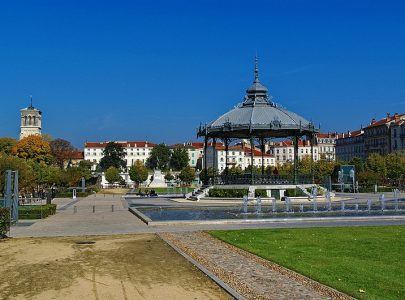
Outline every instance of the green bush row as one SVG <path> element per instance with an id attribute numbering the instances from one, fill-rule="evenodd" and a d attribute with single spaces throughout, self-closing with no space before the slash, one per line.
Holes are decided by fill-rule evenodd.
<path id="1" fill-rule="evenodd" d="M 306 195 L 299 189 L 287 189 L 284 194 L 285 196 L 290 197 L 305 197 L 308 195 Z"/>
<path id="2" fill-rule="evenodd" d="M 8 208 L 0 208 L 0 238 L 1 238 L 5 237 L 7 232 L 9 231 L 10 221 L 10 212 Z"/>
<path id="3" fill-rule="evenodd" d="M 359 188 L 359 192 L 362 193 L 374 193 L 375 191 L 375 190 L 374 186 L 360 186 Z M 384 192 L 392 192 L 395 187 L 377 187 L 377 192 L 381 193 Z"/>
<path id="4" fill-rule="evenodd" d="M 56 204 L 48 204 L 44 205 L 29 205 L 19 206 L 19 219 L 39 219 L 48 217 L 50 215 L 54 215 L 56 212 Z"/>
<path id="5" fill-rule="evenodd" d="M 209 197 L 228 198 L 241 198 L 249 193 L 247 189 L 221 189 L 213 188 L 215 189 L 210 189 L 208 195 Z M 265 189 L 256 189 L 255 192 L 255 197 L 267 197 L 267 193 Z"/>

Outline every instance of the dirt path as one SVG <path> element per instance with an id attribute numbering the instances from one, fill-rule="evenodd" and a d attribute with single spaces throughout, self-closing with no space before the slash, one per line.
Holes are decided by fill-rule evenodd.
<path id="1" fill-rule="evenodd" d="M 230 299 L 227 294 L 201 272 L 185 260 L 155 235 L 120 235 L 118 236 L 98 236 L 55 238 L 37 238 L 9 239 L 0 241 L 0 299 L 180 299 Z"/>

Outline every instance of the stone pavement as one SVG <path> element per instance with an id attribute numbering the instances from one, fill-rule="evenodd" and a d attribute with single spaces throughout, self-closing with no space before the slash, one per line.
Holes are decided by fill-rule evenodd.
<path id="1" fill-rule="evenodd" d="M 74 199 L 54 199 L 53 203 L 57 204 L 57 210 L 56 214 L 45 219 L 39 220 L 21 220 L 17 226 L 12 226 L 10 233 L 11 237 L 57 236 L 92 235 L 100 235 L 134 233 L 143 228 L 150 232 L 145 224 L 129 212 L 126 206 L 126 202 L 118 195 L 114 195 L 98 196 Z"/>
<path id="2" fill-rule="evenodd" d="M 221 205 L 221 203 L 212 204 L 208 202 L 205 203 L 193 202 L 184 203 L 183 201 L 153 198 L 138 198 L 126 200 L 119 195 L 97 195 L 84 198 L 72 199 L 54 199 L 53 203 L 57 204 L 57 210 L 56 215 L 40 220 L 21 220 L 16 227 L 12 225 L 9 236 L 18 237 L 70 236 L 124 234 L 135 233 L 178 232 L 223 229 L 274 228 L 316 227 L 335 226 L 349 226 L 390 225 L 405 224 L 405 218 L 400 219 L 390 218 L 379 220 L 375 219 L 351 220 L 304 220 L 306 221 L 289 219 L 268 223 L 222 224 L 177 225 L 163 226 L 149 226 L 128 211 L 127 204 L 130 203 L 140 206 L 192 206 Z M 95 210 L 93 214 L 93 205 Z M 111 210 L 114 205 L 114 211 Z"/>
<path id="3" fill-rule="evenodd" d="M 248 299 L 326 299 L 330 298 L 337 299 L 353 299 L 348 296 L 276 264 L 272 263 L 239 249 L 213 238 L 206 233 L 198 232 L 185 232 L 183 233 L 163 233 L 159 234 L 163 239 L 176 246 L 179 250 L 198 262 L 233 289 L 239 294 Z"/>

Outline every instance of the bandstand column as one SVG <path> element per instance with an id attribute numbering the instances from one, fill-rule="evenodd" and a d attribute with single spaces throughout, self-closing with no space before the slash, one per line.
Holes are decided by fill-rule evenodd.
<path id="1" fill-rule="evenodd" d="M 264 139 L 262 136 L 260 140 L 261 146 L 261 173 L 263 177 L 264 175 L 264 170 L 265 172 L 264 163 L 264 152 L 265 150 Z"/>
<path id="2" fill-rule="evenodd" d="M 229 143 L 229 139 L 227 138 L 224 139 L 225 149 L 225 174 L 227 177 L 229 173 L 228 170 L 228 153 Z"/>
<path id="3" fill-rule="evenodd" d="M 214 178 L 217 173 L 217 169 L 216 152 L 216 138 L 213 138 L 212 146 L 213 148 L 213 166 Z"/>
<path id="4" fill-rule="evenodd" d="M 250 164 L 251 168 L 251 184 L 254 184 L 254 173 L 253 168 L 254 164 L 253 163 L 254 155 L 253 150 L 254 152 L 254 137 L 252 136 L 250 137 L 251 153 L 251 160 Z"/>
<path id="5" fill-rule="evenodd" d="M 204 145 L 204 179 L 204 184 L 207 185 L 208 185 L 208 175 L 207 160 L 207 156 L 208 142 L 208 138 L 209 137 L 205 136 Z"/>
<path id="6" fill-rule="evenodd" d="M 294 136 L 294 167 L 293 182 L 294 184 L 298 184 L 298 165 L 299 161 L 298 150 L 298 143 L 299 141 L 298 136 Z"/>
<path id="7" fill-rule="evenodd" d="M 314 135 L 311 135 L 310 138 L 311 154 L 311 178 L 313 184 L 314 182 L 314 148 L 313 150 L 314 142 Z"/>

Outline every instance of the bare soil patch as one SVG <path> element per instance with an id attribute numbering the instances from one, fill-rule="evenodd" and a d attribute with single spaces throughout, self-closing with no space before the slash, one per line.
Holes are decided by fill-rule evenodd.
<path id="1" fill-rule="evenodd" d="M 155 235 L 121 235 L 117 236 L 97 236 L 53 238 L 35 238 L 9 239 L 0 241 L 0 299 L 157 299 L 229 299 L 229 295 L 214 283 L 205 275 L 179 255 Z"/>

